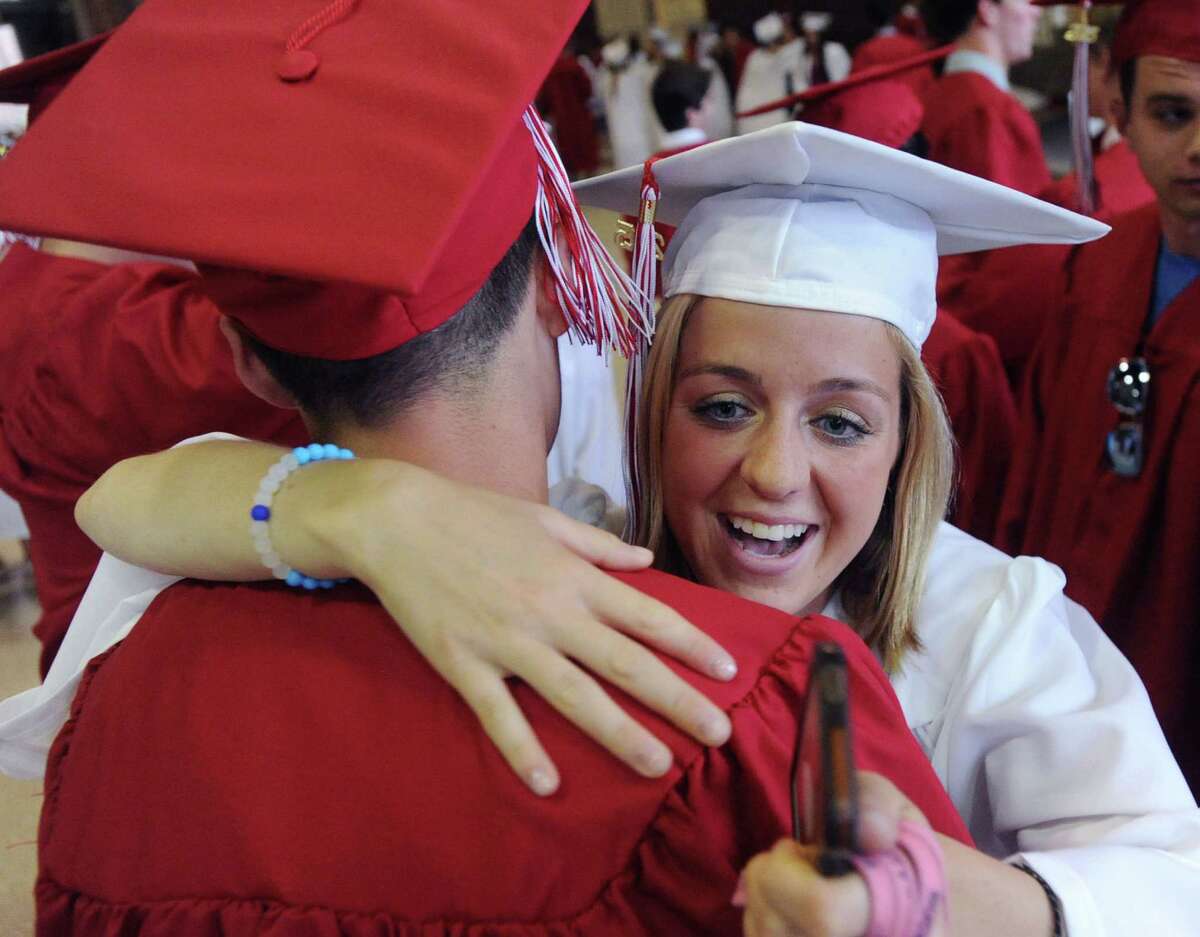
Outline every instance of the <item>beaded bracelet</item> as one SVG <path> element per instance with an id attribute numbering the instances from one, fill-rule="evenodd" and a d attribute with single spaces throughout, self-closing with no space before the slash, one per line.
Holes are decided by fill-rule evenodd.
<path id="1" fill-rule="evenodd" d="M 352 460 L 356 457 L 352 451 L 332 444 L 315 444 L 295 448 L 278 460 L 267 472 L 261 481 L 250 511 L 251 522 L 250 531 L 258 555 L 273 576 L 291 586 L 307 589 L 330 588 L 346 579 L 320 579 L 308 576 L 284 564 L 272 544 L 269 526 L 273 498 L 290 474 L 304 465 L 320 461 Z"/>

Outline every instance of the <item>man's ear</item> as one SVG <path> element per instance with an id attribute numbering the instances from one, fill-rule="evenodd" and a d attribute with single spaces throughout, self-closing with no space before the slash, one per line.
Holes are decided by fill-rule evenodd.
<path id="1" fill-rule="evenodd" d="M 535 262 L 534 281 L 536 312 L 543 327 L 550 337 L 556 339 L 567 331 L 568 325 L 557 296 L 557 287 L 552 268 L 543 250 L 537 250 Z M 555 235 L 558 257 L 568 257 L 566 241 L 561 232 L 556 231 Z"/>
<path id="2" fill-rule="evenodd" d="M 999 5 L 998 0 L 979 0 L 976 4 L 976 10 L 974 22 L 989 28 L 994 25 Z"/>
<path id="3" fill-rule="evenodd" d="M 270 373 L 263 362 L 250 348 L 240 327 L 227 316 L 221 315 L 219 322 L 220 328 L 230 347 L 236 372 L 240 380 L 250 392 L 270 404 L 284 409 L 299 409 L 298 402 Z"/>

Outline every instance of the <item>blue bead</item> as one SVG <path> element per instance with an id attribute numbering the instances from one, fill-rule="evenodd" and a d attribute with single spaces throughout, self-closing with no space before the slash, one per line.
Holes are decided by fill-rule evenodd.
<path id="1" fill-rule="evenodd" d="M 307 448 L 303 447 L 298 447 L 293 451 L 299 464 L 302 465 L 306 464 L 310 461 L 311 456 Z"/>
<path id="2" fill-rule="evenodd" d="M 302 584 L 304 576 L 295 570 L 290 570 L 287 575 L 285 581 L 287 585 L 294 587 L 298 587 Z"/>
<path id="3" fill-rule="evenodd" d="M 255 504 L 252 508 L 250 514 L 253 520 L 258 521 L 267 521 L 270 517 L 270 507 L 260 504 Z"/>
<path id="4" fill-rule="evenodd" d="M 318 582 L 321 589 L 332 589 L 336 583 L 333 580 L 327 579 L 323 579 Z"/>
<path id="5" fill-rule="evenodd" d="M 345 448 L 341 448 L 338 454 L 338 458 L 345 460 L 352 460 L 355 458 L 354 453 L 350 450 Z"/>
<path id="6" fill-rule="evenodd" d="M 329 444 L 325 444 L 324 449 L 324 458 L 331 460 L 337 459 L 339 456 L 339 447 L 336 445 L 331 443 Z"/>
<path id="7" fill-rule="evenodd" d="M 318 581 L 314 578 L 305 576 L 302 580 L 302 585 L 304 589 L 309 590 L 317 589 Z"/>
<path id="8" fill-rule="evenodd" d="M 324 445 L 317 443 L 312 443 L 306 448 L 312 460 L 318 461 L 324 458 L 325 452 Z"/>

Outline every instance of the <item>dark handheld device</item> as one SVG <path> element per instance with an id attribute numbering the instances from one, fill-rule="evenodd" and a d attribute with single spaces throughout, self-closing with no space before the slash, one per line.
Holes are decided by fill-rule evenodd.
<path id="1" fill-rule="evenodd" d="M 817 644 L 810 671 L 807 697 L 792 767 L 791 794 L 793 837 L 798 841 L 821 848 L 818 867 L 822 874 L 835 877 L 851 871 L 850 857 L 857 849 L 858 797 L 849 713 L 847 664 L 842 649 L 832 641 Z"/>

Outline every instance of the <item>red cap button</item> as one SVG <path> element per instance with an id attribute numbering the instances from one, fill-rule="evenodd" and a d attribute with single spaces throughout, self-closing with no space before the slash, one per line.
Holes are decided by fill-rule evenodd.
<path id="1" fill-rule="evenodd" d="M 319 69 L 320 59 L 315 53 L 307 49 L 287 50 L 277 63 L 277 74 L 280 79 L 287 82 L 298 82 L 308 80 Z"/>

